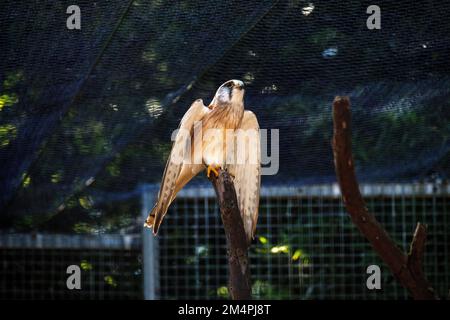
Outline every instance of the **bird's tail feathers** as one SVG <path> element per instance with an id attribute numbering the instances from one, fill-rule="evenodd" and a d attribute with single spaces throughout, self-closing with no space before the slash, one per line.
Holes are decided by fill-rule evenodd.
<path id="1" fill-rule="evenodd" d="M 167 206 L 163 206 L 158 202 L 153 208 L 147 218 L 144 224 L 144 227 L 151 228 L 153 232 L 154 235 L 156 236 L 160 225 L 165 214 L 167 210 Z"/>

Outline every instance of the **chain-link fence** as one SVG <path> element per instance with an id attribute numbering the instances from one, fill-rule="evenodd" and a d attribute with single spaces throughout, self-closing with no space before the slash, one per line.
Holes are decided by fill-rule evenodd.
<path id="1" fill-rule="evenodd" d="M 142 235 L 0 235 L 0 299 L 40 299 L 44 298 L 97 299 L 105 298 L 218 299 L 227 297 L 227 264 L 225 238 L 212 187 L 183 189 L 167 215 L 156 239 L 146 230 L 142 249 Z M 387 268 L 373 252 L 368 243 L 354 227 L 344 209 L 336 185 L 303 187 L 271 187 L 262 189 L 257 235 L 250 251 L 254 298 L 266 299 L 406 299 L 408 293 L 399 286 Z M 361 187 L 369 208 L 403 249 L 407 251 L 417 220 L 428 224 L 428 239 L 425 257 L 425 270 L 429 279 L 440 295 L 447 296 L 450 285 L 450 218 L 450 186 L 430 184 L 394 184 L 372 185 Z M 367 267 L 374 264 L 380 266 L 382 275 L 381 290 L 367 290 Z M 68 266 L 73 264 L 81 266 L 81 290 L 68 290 L 66 284 Z M 152 206 L 157 189 L 149 185 L 142 188 L 143 214 Z"/>
<path id="2" fill-rule="evenodd" d="M 142 298 L 141 240 L 139 236 L 105 235 L 100 236 L 76 235 L 15 234 L 15 235 L 0 235 L 0 299 L 137 299 Z M 69 290 L 66 284 L 69 275 L 66 269 L 71 265 L 76 265 L 80 267 L 80 279 L 81 289 Z"/>
<path id="3" fill-rule="evenodd" d="M 251 267 L 254 297 L 264 299 L 406 299 L 408 294 L 395 280 L 388 269 L 374 253 L 369 244 L 360 234 L 345 211 L 336 185 L 312 187 L 274 187 L 262 189 L 256 240 L 251 249 Z M 183 191 L 168 213 L 160 230 L 159 239 L 159 297 L 165 299 L 219 298 L 227 297 L 227 266 L 225 237 L 213 191 L 209 188 Z M 444 296 L 450 288 L 450 268 L 449 235 L 450 189 L 429 184 L 414 185 L 410 184 L 389 184 L 385 185 L 364 185 L 361 190 L 369 208 L 406 252 L 418 220 L 428 225 L 428 241 L 425 262 L 426 274 L 438 292 Z M 374 264 L 381 266 L 382 278 L 381 290 L 367 290 L 367 266 Z"/>

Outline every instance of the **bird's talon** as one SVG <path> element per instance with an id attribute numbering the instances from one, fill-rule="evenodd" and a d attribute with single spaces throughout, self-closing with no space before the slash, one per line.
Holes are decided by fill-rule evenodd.
<path id="1" fill-rule="evenodd" d="M 221 167 L 219 166 L 208 165 L 207 170 L 207 177 L 209 178 L 212 171 L 214 173 L 217 178 L 219 175 L 219 171 L 217 170 Z"/>

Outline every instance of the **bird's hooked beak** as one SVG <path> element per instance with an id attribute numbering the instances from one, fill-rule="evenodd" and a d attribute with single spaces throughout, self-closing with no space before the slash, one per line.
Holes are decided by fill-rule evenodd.
<path id="1" fill-rule="evenodd" d="M 243 90 L 245 86 L 243 81 L 239 80 L 230 80 L 232 83 L 235 89 L 236 88 L 240 90 Z"/>

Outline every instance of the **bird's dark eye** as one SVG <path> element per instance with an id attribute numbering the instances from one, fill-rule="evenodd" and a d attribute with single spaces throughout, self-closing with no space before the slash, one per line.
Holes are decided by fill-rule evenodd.
<path id="1" fill-rule="evenodd" d="M 231 88 L 233 87 L 233 83 L 231 80 L 229 83 L 228 81 L 225 85 L 226 87 Z"/>

